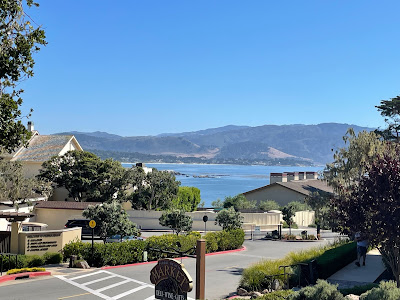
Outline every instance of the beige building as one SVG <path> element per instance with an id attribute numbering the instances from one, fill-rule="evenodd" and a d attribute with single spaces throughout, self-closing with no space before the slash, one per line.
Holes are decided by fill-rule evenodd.
<path id="1" fill-rule="evenodd" d="M 82 215 L 83 210 L 84 210 L 90 205 L 95 205 L 100 203 L 94 202 L 82 202 L 60 201 L 43 201 L 36 204 L 34 208 L 33 212 L 35 216 L 33 220 L 36 222 L 43 223 L 47 224 L 49 230 L 54 230 L 63 229 L 68 220 L 73 219 L 85 219 Z"/>
<path id="2" fill-rule="evenodd" d="M 293 201 L 297 201 L 304 202 L 305 197 L 309 195 L 312 192 L 324 192 L 333 193 L 332 188 L 327 185 L 325 181 L 319 180 L 317 172 L 287 172 L 283 173 L 270 173 L 270 180 L 271 184 L 243 193 L 244 196 L 249 200 L 260 202 L 260 201 L 271 200 L 276 201 L 279 205 L 283 206 Z"/>
<path id="3" fill-rule="evenodd" d="M 28 147 L 21 147 L 10 155 L 6 155 L 5 158 L 11 161 L 18 161 L 22 163 L 25 175 L 28 178 L 38 175 L 41 167 L 42 163 L 48 160 L 54 156 L 62 156 L 67 152 L 73 150 L 84 151 L 76 139 L 73 135 L 40 135 L 38 131 L 34 129 L 33 122 L 28 122 L 28 129 L 33 133 L 28 143 Z"/>

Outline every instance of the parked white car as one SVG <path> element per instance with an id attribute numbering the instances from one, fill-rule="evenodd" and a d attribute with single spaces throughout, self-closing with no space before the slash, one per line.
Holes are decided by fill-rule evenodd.
<path id="1" fill-rule="evenodd" d="M 132 236 L 134 235 L 128 236 L 124 236 L 121 240 L 121 235 L 113 235 L 113 236 L 106 238 L 106 243 L 121 242 L 129 241 L 134 240 L 143 240 L 143 238 L 142 237 Z"/>

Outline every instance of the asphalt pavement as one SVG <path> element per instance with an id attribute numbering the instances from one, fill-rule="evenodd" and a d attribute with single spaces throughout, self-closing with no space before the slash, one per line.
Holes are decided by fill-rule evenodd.
<path id="1" fill-rule="evenodd" d="M 154 288 L 150 281 L 150 271 L 156 263 L 149 263 L 125 267 L 102 270 L 98 269 L 86 270 L 54 269 L 53 276 L 44 277 L 35 279 L 18 280 L 0 284 L 0 299 L 9 300 L 34 300 L 61 299 L 82 300 L 105 299 L 120 299 L 125 300 L 130 299 L 147 300 L 154 299 Z M 247 250 L 231 253 L 206 256 L 206 298 L 210 300 L 215 299 L 221 299 L 233 294 L 238 286 L 243 269 L 263 259 L 274 259 L 284 257 L 288 252 L 301 250 L 321 246 L 333 240 L 334 236 L 324 240 L 312 242 L 295 242 L 256 240 L 246 240 L 244 244 Z M 195 259 L 185 257 L 182 261 L 195 283 Z M 195 289 L 188 294 L 188 299 L 195 299 Z"/>

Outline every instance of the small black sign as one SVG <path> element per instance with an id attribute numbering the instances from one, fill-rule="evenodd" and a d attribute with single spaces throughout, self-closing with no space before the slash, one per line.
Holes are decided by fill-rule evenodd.
<path id="1" fill-rule="evenodd" d="M 207 223 L 206 222 L 208 221 L 208 217 L 209 216 L 205 215 L 203 217 L 203 222 Z"/>

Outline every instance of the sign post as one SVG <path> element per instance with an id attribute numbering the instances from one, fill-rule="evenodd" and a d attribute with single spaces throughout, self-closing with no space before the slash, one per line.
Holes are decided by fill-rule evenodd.
<path id="1" fill-rule="evenodd" d="M 206 241 L 203 239 L 199 239 L 201 240 L 197 240 L 196 251 L 196 299 L 199 300 L 204 300 L 205 298 L 205 259 L 206 245 Z"/>
<path id="2" fill-rule="evenodd" d="M 208 220 L 208 216 L 206 215 L 203 216 L 203 221 L 205 225 L 205 234 L 206 232 L 206 224 Z"/>
<path id="3" fill-rule="evenodd" d="M 95 265 L 94 264 L 94 229 L 96 226 L 96 222 L 93 220 L 92 219 L 89 223 L 89 226 L 92 230 L 92 238 L 91 255 L 91 266 Z"/>

